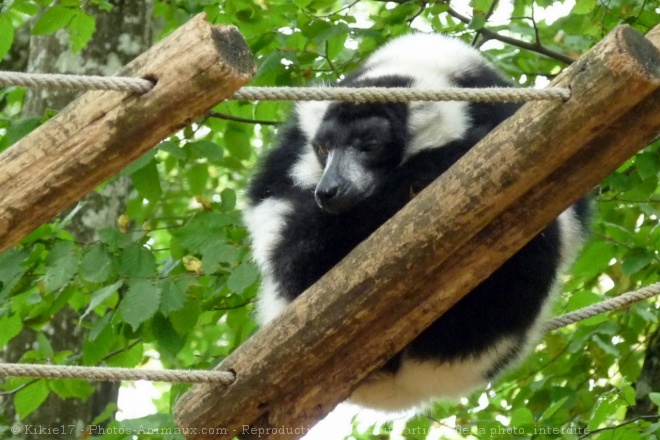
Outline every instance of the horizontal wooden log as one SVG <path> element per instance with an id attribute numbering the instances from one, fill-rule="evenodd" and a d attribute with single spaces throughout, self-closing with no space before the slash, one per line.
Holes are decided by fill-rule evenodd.
<path id="1" fill-rule="evenodd" d="M 564 104 L 545 102 L 530 103 L 481 142 L 476 147 L 297 300 L 284 315 L 272 321 L 217 367 L 237 372 L 237 382 L 226 388 L 195 384 L 176 404 L 175 416 L 180 428 L 198 428 L 188 439 L 208 439 L 201 428 L 226 428 L 227 438 L 246 433 L 244 427 L 249 424 L 263 438 L 299 438 L 301 434 L 281 434 L 272 428 L 307 428 L 345 398 L 368 373 L 384 363 L 543 228 L 553 218 L 644 145 L 658 130 L 657 91 L 660 86 L 660 54 L 646 39 L 628 27 L 618 28 L 555 80 L 553 85 L 572 88 L 572 98 Z M 642 110 L 646 122 L 627 127 Z"/>
<path id="2" fill-rule="evenodd" d="M 200 14 L 127 65 L 118 75 L 147 78 L 156 81 L 155 88 L 144 94 L 107 91 L 88 92 L 73 102 L 54 117 L 0 155 L 0 252 L 7 249 L 33 230 L 66 208 L 145 153 L 165 137 L 174 133 L 227 97 L 251 79 L 255 68 L 251 53 L 242 37 L 235 28 L 228 26 L 213 26 Z"/>

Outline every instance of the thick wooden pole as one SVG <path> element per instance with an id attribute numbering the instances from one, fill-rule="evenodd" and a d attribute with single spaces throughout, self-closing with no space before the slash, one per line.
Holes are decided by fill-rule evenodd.
<path id="1" fill-rule="evenodd" d="M 54 117 L 0 155 L 0 252 L 4 251 L 40 225 L 47 221 L 146 152 L 167 136 L 172 134 L 233 93 L 251 79 L 255 68 L 251 53 L 239 32 L 234 27 L 210 25 L 202 13 L 127 65 L 119 74 L 156 80 L 155 88 L 145 94 L 104 91 L 87 92 Z"/>
<path id="2" fill-rule="evenodd" d="M 552 219 L 660 132 L 660 54 L 646 39 L 628 27 L 619 28 L 554 81 L 554 85 L 571 87 L 574 96 L 566 103 L 540 102 L 528 104 L 475 148 L 296 301 L 284 315 L 271 322 L 217 367 L 237 372 L 237 382 L 226 388 L 203 385 L 193 386 L 178 402 L 174 413 L 180 428 L 190 428 L 188 439 L 247 437 L 274 438 L 300 438 L 302 432 L 349 395 L 351 391 L 371 370 L 376 369 L 501 264 Z M 208 429 L 219 428 L 225 434 L 210 436 Z"/>

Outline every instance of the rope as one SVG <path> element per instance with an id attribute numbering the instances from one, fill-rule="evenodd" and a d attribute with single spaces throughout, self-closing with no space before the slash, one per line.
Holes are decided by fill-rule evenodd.
<path id="1" fill-rule="evenodd" d="M 56 365 L 24 364 L 0 363 L 0 377 L 28 377 L 62 379 L 82 379 L 104 381 L 141 380 L 180 383 L 213 383 L 228 386 L 235 382 L 236 378 L 234 373 L 227 371 L 186 370 L 148 370 L 125 368 L 91 367 Z M 548 332 L 600 314 L 624 308 L 634 303 L 639 302 L 660 294 L 660 283 L 656 283 L 635 291 L 628 292 L 613 298 L 558 317 L 546 324 L 544 331 Z"/>
<path id="2" fill-rule="evenodd" d="M 564 101 L 570 99 L 570 90 L 566 88 L 531 89 L 527 88 L 459 88 L 425 89 L 374 87 L 359 88 L 342 87 L 242 87 L 229 100 L 281 101 L 285 100 L 308 101 L 338 101 L 362 103 L 367 102 L 451 101 L 494 102 L 546 100 L 559 100 Z M 94 76 L 62 74 L 44 74 L 0 71 L 0 87 L 9 86 L 19 86 L 31 88 L 48 88 L 78 90 L 108 90 L 145 93 L 155 87 L 153 82 L 143 78 Z"/>
<path id="3" fill-rule="evenodd" d="M 45 88 L 75 90 L 105 90 L 122 91 L 140 93 L 145 93 L 151 90 L 155 84 L 147 79 L 124 77 L 112 77 L 81 75 L 57 74 L 44 74 L 0 71 L 0 87 L 9 86 L 21 86 L 29 88 Z"/>
<path id="4" fill-rule="evenodd" d="M 639 302 L 660 294 L 660 283 L 656 283 L 634 291 L 625 293 L 613 298 L 604 301 L 566 314 L 558 317 L 547 323 L 545 327 L 546 332 L 554 330 L 600 314 L 625 308 L 634 303 Z"/>
<path id="5" fill-rule="evenodd" d="M 89 367 L 57 365 L 23 364 L 0 363 L 0 376 L 29 377 L 60 379 L 82 379 L 102 381 L 141 380 L 180 383 L 217 383 L 227 386 L 232 384 L 236 379 L 235 374 L 227 371 L 185 370 L 149 370 L 125 368 Z"/>
<path id="6" fill-rule="evenodd" d="M 517 102 L 539 100 L 558 100 L 565 101 L 570 98 L 570 90 L 566 88 L 531 89 L 527 88 L 458 88 L 424 89 L 373 87 L 360 88 L 344 87 L 244 87 L 239 90 L 229 99 L 234 100 L 279 100 L 318 101 L 371 102 L 445 101 L 500 102 L 513 101 Z"/>

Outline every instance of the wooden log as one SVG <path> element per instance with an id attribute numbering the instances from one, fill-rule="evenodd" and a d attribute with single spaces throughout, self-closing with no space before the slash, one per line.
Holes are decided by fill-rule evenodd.
<path id="1" fill-rule="evenodd" d="M 652 42 L 655 46 L 660 48 L 660 26 L 656 26 L 648 32 L 645 36 L 648 40 Z"/>
<path id="2" fill-rule="evenodd" d="M 180 129 L 224 99 L 230 96 L 253 77 L 255 67 L 251 52 L 235 27 L 210 25 L 201 13 L 127 65 L 118 75 L 147 78 L 156 81 L 155 88 L 144 94 L 107 91 L 88 92 L 73 102 L 54 117 L 0 155 L 0 253 L 15 244 L 27 234 L 66 208 L 145 153 L 164 138 Z"/>
<path id="3" fill-rule="evenodd" d="M 216 368 L 237 372 L 237 382 L 226 388 L 195 384 L 177 403 L 174 415 L 181 429 L 193 428 L 187 439 L 212 438 L 203 428 L 222 428 L 226 434 L 212 437 L 229 438 L 240 434 L 243 438 L 300 438 L 304 430 L 348 396 L 353 388 L 370 372 L 384 363 L 568 206 L 641 147 L 658 131 L 657 121 L 645 113 L 646 122 L 628 127 L 638 110 L 651 111 L 658 106 L 646 97 L 655 96 L 660 85 L 660 54 L 646 39 L 628 27 L 618 28 L 553 82 L 555 86 L 570 86 L 574 96 L 566 103 L 540 102 L 528 104 L 483 141 L 306 292 L 283 315 L 271 322 Z M 600 149 L 596 141 L 615 139 L 621 142 L 608 149 Z M 282 427 L 298 431 L 291 434 L 277 432 Z M 644 131 L 627 137 L 631 129 Z"/>

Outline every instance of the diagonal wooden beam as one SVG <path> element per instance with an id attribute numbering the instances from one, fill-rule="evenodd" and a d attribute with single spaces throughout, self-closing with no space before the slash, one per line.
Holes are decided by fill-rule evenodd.
<path id="1" fill-rule="evenodd" d="M 47 122 L 0 154 L 0 252 L 17 243 L 26 235 L 66 208 L 145 153 L 164 138 L 174 133 L 233 93 L 252 78 L 255 68 L 251 52 L 240 34 L 233 26 L 212 26 L 201 13 L 119 71 L 119 75 L 147 78 L 156 82 L 155 88 L 144 94 L 107 91 L 95 91 L 84 94 Z"/>
<path id="2" fill-rule="evenodd" d="M 660 53 L 646 38 L 627 26 L 614 31 L 555 80 L 554 86 L 572 88 L 572 98 L 566 103 L 539 102 L 526 105 L 479 144 L 297 300 L 281 315 L 263 328 L 216 368 L 235 372 L 238 380 L 228 388 L 196 384 L 180 399 L 175 408 L 175 418 L 189 439 L 232 438 L 295 439 L 344 399 L 367 374 L 385 362 L 527 242 L 564 209 L 588 191 L 660 132 Z"/>

